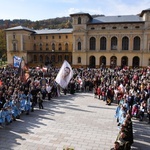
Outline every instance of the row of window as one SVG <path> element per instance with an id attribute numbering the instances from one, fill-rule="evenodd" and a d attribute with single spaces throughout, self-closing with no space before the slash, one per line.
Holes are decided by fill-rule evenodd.
<path id="1" fill-rule="evenodd" d="M 70 56 L 68 55 L 63 55 L 65 56 L 59 55 L 55 56 L 57 55 L 45 56 L 45 57 L 42 55 L 39 56 L 35 55 L 33 57 L 33 61 L 36 62 L 41 62 L 41 63 L 45 62 L 50 63 L 50 62 L 54 63 L 59 62 L 63 62 L 65 60 L 69 61 L 70 60 L 72 59 L 68 57 Z"/>
<path id="2" fill-rule="evenodd" d="M 80 18 L 82 17 L 78 17 L 78 24 L 81 24 L 82 19 Z M 133 28 L 138 29 L 140 28 L 140 26 L 136 26 Z M 115 26 L 113 26 L 112 29 L 117 29 L 117 27 Z M 122 28 L 127 29 L 128 29 L 128 26 L 125 26 Z M 91 26 L 91 30 L 94 30 L 96 28 L 92 27 Z M 102 28 L 101 26 L 101 29 L 105 29 L 107 28 L 103 26 Z"/>
<path id="3" fill-rule="evenodd" d="M 34 40 L 37 38 L 42 39 L 42 37 L 44 38 L 43 36 L 35 37 L 37 36 L 34 36 Z M 49 36 L 45 36 L 45 40 L 46 39 L 49 39 Z M 62 36 L 59 35 L 58 37 L 60 40 Z M 68 39 L 68 35 L 65 35 L 66 39 Z M 55 36 L 52 36 L 52 39 L 55 39 Z"/>
<path id="4" fill-rule="evenodd" d="M 50 49 L 48 42 L 47 44 L 46 42 L 46 46 L 45 44 L 46 48 L 46 50 L 51 50 L 55 51 L 56 49 L 56 44 L 54 43 L 53 42 Z M 60 43 L 59 42 L 57 50 L 58 49 L 60 52 L 62 49 L 62 44 Z M 68 48 L 69 46 L 67 42 L 65 45 L 65 46 L 64 50 L 67 51 L 70 49 Z M 43 50 L 43 45 L 44 44 L 40 43 L 39 48 L 41 50 Z M 37 50 L 37 44 L 34 44 L 33 46 L 33 50 Z"/>
<path id="5" fill-rule="evenodd" d="M 133 43 L 133 50 L 140 50 L 140 47 L 141 41 L 140 37 L 136 36 L 135 38 L 134 36 Z M 125 35 L 122 39 L 122 50 L 129 50 L 129 38 L 126 36 Z M 111 50 L 116 50 L 118 49 L 117 45 L 118 47 L 118 41 L 117 36 L 116 38 L 115 36 L 111 38 Z M 100 50 L 106 50 L 107 48 L 107 41 L 106 37 L 101 37 L 100 40 Z M 91 37 L 89 41 L 89 49 L 92 50 L 96 50 L 96 39 L 95 37 Z M 82 48 L 82 43 L 80 42 L 78 42 L 77 47 L 78 45 L 78 50 L 81 50 Z"/>
<path id="6" fill-rule="evenodd" d="M 44 36 L 39 36 L 38 37 L 34 36 L 34 40 L 38 38 L 41 39 L 42 39 L 42 37 L 44 38 Z M 13 35 L 13 39 L 16 39 L 16 35 L 14 33 Z M 45 39 L 49 39 L 49 35 L 48 37 L 46 34 Z M 62 36 L 59 35 L 58 37 L 60 40 Z M 68 39 L 68 35 L 65 35 L 65 38 Z M 55 39 L 55 36 L 52 36 L 52 39 Z M 30 36 L 29 37 L 30 39 Z"/>
<path id="7" fill-rule="evenodd" d="M 140 58 L 138 56 L 134 56 L 136 57 L 133 57 L 132 61 L 132 65 L 136 67 L 138 67 L 140 64 Z M 112 56 L 109 61 L 110 61 L 110 66 L 112 67 L 116 67 L 117 65 L 117 57 L 116 56 Z M 123 56 L 121 59 L 121 65 L 122 67 L 130 65 L 128 63 L 129 61 L 127 56 Z M 101 56 L 100 59 L 100 65 L 99 63 L 100 66 L 105 65 L 106 65 L 107 58 L 105 56 Z M 96 61 L 96 60 L 95 56 L 90 56 L 89 59 L 89 65 L 94 65 L 95 65 Z M 77 63 L 82 63 L 82 61 L 81 57 L 77 57 Z M 94 67 L 96 66 L 92 66 Z"/>
<path id="8" fill-rule="evenodd" d="M 116 26 L 110 27 L 113 29 L 119 29 L 121 27 L 117 28 Z M 125 26 L 121 28 L 125 29 L 128 29 L 130 27 L 127 26 Z M 102 29 L 103 30 L 108 28 L 106 27 L 103 26 L 103 27 L 97 29 Z M 133 28 L 139 29 L 140 27 L 141 26 L 136 26 Z M 95 30 L 95 28 L 93 27 L 89 28 L 92 30 Z M 109 29 L 110 29 L 110 28 L 109 27 Z"/>
<path id="9" fill-rule="evenodd" d="M 48 43 L 46 43 L 46 49 L 44 50 L 50 50 L 55 51 L 56 49 L 56 45 L 54 43 L 50 46 L 52 47 L 50 49 Z M 16 51 L 17 49 L 17 44 L 15 43 L 13 43 L 13 51 Z M 69 50 L 69 46 L 67 42 L 65 45 L 65 46 L 64 50 L 67 51 Z M 63 44 L 59 43 L 58 48 L 59 51 L 63 50 L 62 49 L 62 45 Z M 39 50 L 43 50 L 43 45 L 44 44 L 40 43 L 39 48 Z M 37 44 L 34 44 L 33 46 L 33 50 L 37 50 Z"/>

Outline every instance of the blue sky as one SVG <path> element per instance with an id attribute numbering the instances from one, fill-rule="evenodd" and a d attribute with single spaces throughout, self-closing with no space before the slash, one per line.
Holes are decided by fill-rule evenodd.
<path id="1" fill-rule="evenodd" d="M 141 11 L 150 8 L 150 0 L 0 0 L 1 7 L 0 10 L 0 19 L 8 19 L 12 20 L 15 19 L 28 19 L 32 21 L 42 20 L 47 19 L 59 17 L 68 16 L 73 13 L 82 12 L 89 13 L 90 15 L 97 14 L 104 14 L 105 16 L 124 15 L 135 15 L 141 13 Z"/>

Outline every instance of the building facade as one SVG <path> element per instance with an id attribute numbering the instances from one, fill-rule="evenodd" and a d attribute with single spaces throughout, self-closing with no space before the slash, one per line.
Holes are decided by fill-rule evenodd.
<path id="1" fill-rule="evenodd" d="M 6 30 L 7 50 L 7 58 L 8 64 L 13 64 L 13 56 L 17 56 L 23 58 L 28 65 L 31 66 L 40 66 L 49 65 L 56 66 L 60 67 L 62 65 L 63 61 L 63 60 L 67 60 L 70 64 L 72 61 L 72 46 L 73 48 L 72 39 L 72 29 L 66 29 L 40 30 L 33 30 L 25 27 L 19 26 L 16 27 L 7 29 Z"/>
<path id="2" fill-rule="evenodd" d="M 8 63 L 13 63 L 12 57 L 15 55 L 25 58 L 26 62 L 30 65 L 35 65 L 39 64 L 41 65 L 51 63 L 56 66 L 60 66 L 65 58 L 73 67 L 81 67 L 100 68 L 101 66 L 112 67 L 120 66 L 122 67 L 126 66 L 135 67 L 145 67 L 150 65 L 150 9 L 145 9 L 147 10 L 142 10 L 140 14 L 136 15 L 110 16 L 99 16 L 94 18 L 90 14 L 86 13 L 81 13 L 71 14 L 72 19 L 72 23 L 73 29 L 66 29 L 44 30 L 32 30 L 21 26 L 12 28 L 6 29 L 7 46 L 7 57 Z"/>

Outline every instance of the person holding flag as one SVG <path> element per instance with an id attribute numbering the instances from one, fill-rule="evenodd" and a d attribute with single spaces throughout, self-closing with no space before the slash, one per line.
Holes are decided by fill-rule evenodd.
<path id="1" fill-rule="evenodd" d="M 55 81 L 64 89 L 67 87 L 70 81 L 73 76 L 73 71 L 69 63 L 65 60 L 64 61 L 56 77 Z"/>

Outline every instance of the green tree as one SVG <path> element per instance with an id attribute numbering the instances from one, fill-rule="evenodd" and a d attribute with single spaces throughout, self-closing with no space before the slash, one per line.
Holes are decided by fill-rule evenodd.
<path id="1" fill-rule="evenodd" d="M 6 35 L 4 30 L 0 30 L 0 58 L 5 57 L 6 59 L 6 37 L 5 39 Z"/>
<path id="2" fill-rule="evenodd" d="M 35 30 L 40 29 L 40 22 L 38 21 L 36 21 L 34 27 Z"/>

